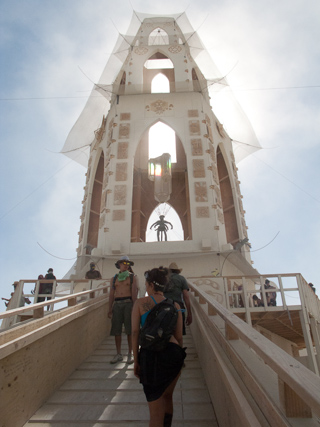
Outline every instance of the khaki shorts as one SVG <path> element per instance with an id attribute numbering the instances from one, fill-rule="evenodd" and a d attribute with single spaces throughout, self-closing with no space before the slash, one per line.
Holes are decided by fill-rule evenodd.
<path id="1" fill-rule="evenodd" d="M 131 315 L 133 302 L 129 299 L 114 301 L 112 313 L 112 325 L 110 335 L 114 336 L 118 336 L 122 334 L 122 325 L 124 324 L 126 334 L 131 336 Z"/>

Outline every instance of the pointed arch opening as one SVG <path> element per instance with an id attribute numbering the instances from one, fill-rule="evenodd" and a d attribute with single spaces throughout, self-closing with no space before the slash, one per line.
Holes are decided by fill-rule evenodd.
<path id="1" fill-rule="evenodd" d="M 104 156 L 102 151 L 96 171 L 95 177 L 93 185 L 90 206 L 90 212 L 88 229 L 87 238 L 87 247 L 91 250 L 97 246 L 98 242 L 99 226 L 100 216 L 101 202 L 102 190 L 104 167 Z"/>
<path id="2" fill-rule="evenodd" d="M 220 187 L 222 204 L 223 211 L 225 224 L 227 243 L 230 243 L 234 248 L 239 241 L 239 231 L 237 222 L 236 209 L 232 188 L 230 179 L 226 163 L 223 154 L 218 145 L 217 152 L 217 164 Z"/>
<path id="3" fill-rule="evenodd" d="M 147 225 L 146 236 L 146 242 L 163 241 L 184 241 L 184 233 L 181 221 L 178 214 L 174 208 L 169 204 L 163 203 L 157 205 L 150 215 Z M 162 229 L 166 231 L 161 233 Z"/>
<path id="4" fill-rule="evenodd" d="M 144 63 L 143 70 L 143 79 L 144 91 L 148 93 L 167 93 L 175 91 L 175 78 L 174 65 L 172 61 L 167 56 L 162 53 L 158 51 L 149 57 L 149 59 Z M 165 90 L 159 90 L 152 88 L 153 80 L 157 81 L 159 78 L 161 83 L 165 84 Z M 167 87 L 169 82 L 169 88 Z"/>
<path id="5" fill-rule="evenodd" d="M 151 93 L 170 93 L 170 84 L 169 80 L 164 74 L 160 73 L 153 78 L 153 79 L 151 83 Z"/>
<path id="6" fill-rule="evenodd" d="M 153 158 L 160 156 L 164 153 L 169 153 L 171 156 L 171 163 L 177 163 L 176 142 L 176 136 L 174 131 L 171 127 L 160 121 L 155 124 L 149 128 L 148 151 L 148 159 Z"/>
<path id="7" fill-rule="evenodd" d="M 158 45 L 168 45 L 169 43 L 169 38 L 168 33 L 164 30 L 162 28 L 158 27 L 151 32 L 149 36 L 148 43 L 149 46 Z"/>
<path id="8" fill-rule="evenodd" d="M 134 159 L 133 186 L 132 211 L 131 234 L 131 242 L 145 242 L 148 229 L 148 222 L 152 213 L 160 203 L 154 198 L 154 182 L 148 179 L 148 161 L 152 152 L 149 148 L 150 133 L 152 140 L 152 135 L 154 130 L 158 131 L 160 138 L 160 142 L 155 142 L 155 146 L 159 149 L 159 156 L 170 149 L 164 145 L 165 137 L 160 133 L 159 129 L 164 126 L 173 132 L 174 136 L 173 147 L 175 144 L 176 158 L 176 162 L 172 164 L 172 190 L 170 198 L 167 204 L 170 204 L 172 211 L 176 212 L 179 218 L 183 232 L 183 240 L 192 240 L 188 177 L 186 155 L 182 143 L 180 139 L 174 130 L 160 121 L 158 121 L 144 133 L 137 148 Z"/>

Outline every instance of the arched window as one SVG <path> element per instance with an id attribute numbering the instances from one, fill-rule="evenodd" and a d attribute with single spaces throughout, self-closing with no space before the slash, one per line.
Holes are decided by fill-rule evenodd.
<path id="1" fill-rule="evenodd" d="M 164 222 L 164 226 L 169 228 L 166 231 L 167 241 L 184 241 L 184 233 L 181 221 L 175 209 L 171 205 L 166 203 L 162 203 L 157 206 L 153 211 L 150 216 L 147 224 L 146 235 L 146 242 L 151 242 L 158 241 L 158 236 L 157 229 L 160 225 L 156 223 L 160 220 L 160 215 L 165 217 L 161 219 L 166 222 Z M 166 241 L 164 234 L 161 240 Z M 155 224 L 151 230 L 150 227 L 154 224 Z"/>
<path id="2" fill-rule="evenodd" d="M 150 33 L 148 43 L 148 45 L 168 45 L 169 43 L 169 37 L 167 33 L 162 28 L 158 27 Z"/>
<path id="3" fill-rule="evenodd" d="M 153 79 L 151 83 L 151 93 L 170 93 L 170 84 L 169 80 L 164 74 L 160 73 L 153 78 Z"/>
<path id="4" fill-rule="evenodd" d="M 237 222 L 236 207 L 231 184 L 229 174 L 225 160 L 222 152 L 219 145 L 217 151 L 217 162 L 219 182 L 220 183 L 221 199 L 224 217 L 226 231 L 227 243 L 232 244 L 234 248 L 239 241 L 239 232 Z"/>
<path id="5" fill-rule="evenodd" d="M 174 237 L 173 240 L 192 240 L 191 215 L 190 204 L 187 163 L 185 150 L 179 137 L 171 127 L 159 121 L 149 129 L 142 136 L 134 156 L 133 184 L 132 207 L 131 230 L 131 242 L 145 242 L 148 229 L 147 226 L 153 211 L 156 209 L 155 220 L 151 219 L 151 225 L 159 219 L 159 214 L 163 215 L 163 209 L 157 211 L 160 202 L 155 198 L 155 190 L 154 181 L 149 179 L 148 163 L 148 159 L 161 156 L 164 153 L 170 153 L 172 157 L 172 166 L 171 171 L 172 183 L 170 199 L 167 201 L 171 207 L 168 214 L 164 213 L 165 219 L 172 223 L 174 227 L 172 233 Z M 178 227 L 175 220 L 171 220 L 171 213 L 175 211 L 178 214 L 184 234 L 178 232 Z M 154 235 L 157 240 L 157 233 L 153 231 Z"/>
<path id="6" fill-rule="evenodd" d="M 104 168 L 104 156 L 102 152 L 97 167 L 93 186 L 92 191 L 90 209 L 89 223 L 87 237 L 87 244 L 92 248 L 97 247 L 98 241 L 99 227 L 100 211 L 101 203 L 102 187 Z"/>
<path id="7" fill-rule="evenodd" d="M 149 133 L 148 158 L 154 158 L 160 156 L 164 153 L 168 153 L 171 154 L 171 163 L 176 163 L 176 142 L 175 133 L 173 129 L 167 125 L 161 122 L 158 122 L 149 129 Z"/>
<path id="8" fill-rule="evenodd" d="M 144 64 L 143 71 L 143 76 L 144 88 L 145 92 L 158 93 L 167 93 L 175 91 L 175 80 L 174 65 L 171 59 L 159 51 L 157 51 L 148 58 Z"/>

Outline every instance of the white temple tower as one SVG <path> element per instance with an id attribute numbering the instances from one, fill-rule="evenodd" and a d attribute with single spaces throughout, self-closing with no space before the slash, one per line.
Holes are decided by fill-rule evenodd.
<path id="1" fill-rule="evenodd" d="M 209 87 L 225 85 L 226 81 L 207 57 L 198 35 L 193 30 L 184 14 L 161 17 L 134 13 L 127 36 L 119 36 L 119 40 L 102 76 L 78 121 L 69 136 L 63 151 L 68 155 L 78 152 L 81 156 L 85 145 L 90 146 L 88 166 L 78 247 L 77 276 L 83 277 L 89 261 L 95 260 L 104 278 L 108 278 L 114 270 L 114 261 L 126 253 L 135 262 L 135 272 L 139 274 L 152 266 L 167 265 L 174 259 L 182 268 L 185 276 L 205 276 L 216 270 L 222 275 L 253 273 L 247 236 L 247 231 L 237 171 L 233 142 L 214 113 L 210 104 Z M 148 177 L 149 143 L 149 130 L 158 123 L 166 124 L 175 134 L 176 161 L 165 170 L 159 166 L 163 177 L 152 180 Z M 183 232 L 183 240 L 146 242 L 147 220 L 160 203 L 155 188 L 158 184 L 164 192 L 163 199 L 179 217 Z M 162 139 L 157 144 L 159 155 L 168 151 Z M 167 87 L 156 85 L 157 79 L 163 81 Z M 95 123 L 99 124 L 93 134 L 92 127 Z M 97 91 L 104 95 L 97 98 Z"/>

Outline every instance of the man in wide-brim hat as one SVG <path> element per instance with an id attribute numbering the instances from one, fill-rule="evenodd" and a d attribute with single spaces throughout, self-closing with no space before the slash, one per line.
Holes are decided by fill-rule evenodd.
<path id="1" fill-rule="evenodd" d="M 186 335 L 185 327 L 185 323 L 189 326 L 192 322 L 192 315 L 189 294 L 189 288 L 185 277 L 181 275 L 182 268 L 179 268 L 176 262 L 171 262 L 168 268 L 169 270 L 169 281 L 167 286 L 167 290 L 164 292 L 164 296 L 173 300 L 178 303 L 183 311 L 187 307 L 187 312 L 186 323 L 185 320 L 185 313 L 186 312 L 182 311 L 183 319 L 183 334 Z"/>
<path id="2" fill-rule="evenodd" d="M 127 336 L 129 352 L 128 350 L 127 364 L 133 364 L 131 332 L 131 315 L 133 304 L 137 297 L 137 280 L 130 267 L 135 264 L 126 256 L 122 256 L 114 265 L 120 270 L 119 273 L 112 277 L 110 281 L 109 311 L 108 316 L 112 322 L 110 335 L 115 336 L 115 340 L 117 355 L 109 362 L 112 363 L 122 362 L 123 358 L 121 351 L 122 330 L 123 324 Z"/>
<path id="3" fill-rule="evenodd" d="M 115 264 L 115 265 L 119 270 L 120 268 L 120 264 L 123 263 L 125 265 L 133 266 L 134 264 L 134 262 L 130 260 L 128 256 L 122 256 Z"/>

